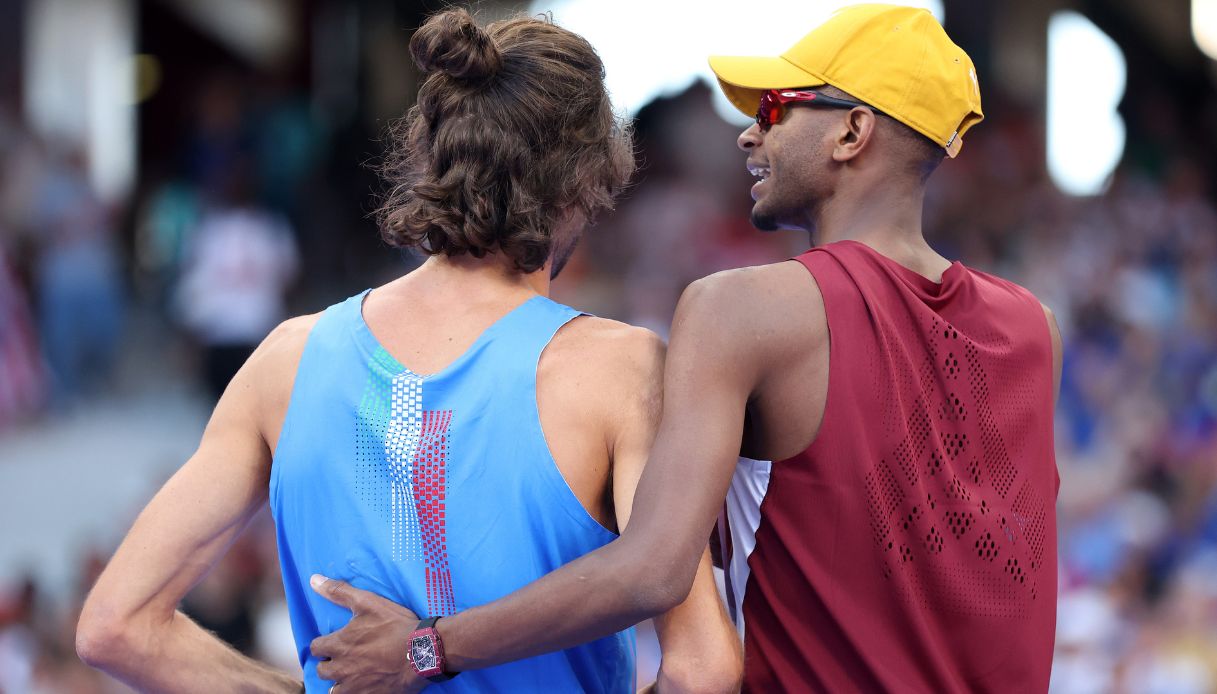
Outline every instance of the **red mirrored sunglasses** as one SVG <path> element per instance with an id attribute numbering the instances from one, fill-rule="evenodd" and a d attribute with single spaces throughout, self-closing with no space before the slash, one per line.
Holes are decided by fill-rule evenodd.
<path id="1" fill-rule="evenodd" d="M 817 105 L 826 107 L 851 109 L 857 107 L 868 107 L 878 115 L 879 111 L 863 103 L 831 97 L 812 90 L 804 90 L 787 89 L 783 90 L 767 90 L 762 95 L 756 115 L 756 121 L 763 132 L 770 127 L 779 123 L 783 118 L 788 105 L 795 104 Z"/>

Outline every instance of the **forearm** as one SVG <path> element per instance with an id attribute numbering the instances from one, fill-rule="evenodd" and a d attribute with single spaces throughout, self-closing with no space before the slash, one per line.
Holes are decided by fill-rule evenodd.
<path id="1" fill-rule="evenodd" d="M 708 551 L 700 562 L 693 587 L 684 603 L 654 620 L 662 653 L 662 660 L 658 679 L 660 692 L 696 692 L 700 694 L 738 692 L 742 675 L 742 647 L 737 631 L 727 615 L 715 584 Z"/>
<path id="2" fill-rule="evenodd" d="M 170 619 L 157 625 L 149 623 L 86 633 L 86 629 L 96 629 L 82 625 L 78 640 L 78 650 L 85 661 L 141 692 L 207 693 L 221 691 L 254 694 L 300 693 L 303 689 L 299 679 L 243 655 L 181 613 L 176 611 Z"/>
<path id="3" fill-rule="evenodd" d="M 676 607 L 688 597 L 726 482 L 703 474 L 701 494 L 694 494 L 688 481 L 695 476 L 681 466 L 650 465 L 644 472 L 639 484 L 629 524 L 619 539 L 563 566 L 500 600 L 441 619 L 437 625 L 451 671 L 479 669 L 579 645 L 624 629 Z M 683 455 L 665 453 L 661 444 L 656 444 L 657 460 L 687 461 Z M 693 446 L 685 446 L 694 460 L 705 459 Z"/>
<path id="4" fill-rule="evenodd" d="M 759 349 L 769 328 L 750 330 L 748 339 L 722 330 L 721 306 L 732 306 L 740 312 L 742 326 L 754 322 L 729 283 L 703 284 L 687 291 L 673 324 L 673 335 L 664 378 L 663 417 L 648 460 L 636 487 L 629 522 L 620 539 L 566 565 L 502 599 L 440 620 L 437 625 L 451 671 L 483 668 L 570 647 L 613 633 L 675 607 L 687 597 L 705 544 L 724 499 L 739 451 L 747 402 L 761 376 L 760 364 L 766 363 Z"/>
<path id="5" fill-rule="evenodd" d="M 635 553 L 622 538 L 605 547 L 570 563 L 500 600 L 441 619 L 437 625 L 443 641 L 449 669 L 456 671 L 479 669 L 572 647 L 622 630 L 665 611 L 682 600 L 685 595 L 671 586 L 680 584 L 664 566 L 638 561 L 646 553 Z"/>

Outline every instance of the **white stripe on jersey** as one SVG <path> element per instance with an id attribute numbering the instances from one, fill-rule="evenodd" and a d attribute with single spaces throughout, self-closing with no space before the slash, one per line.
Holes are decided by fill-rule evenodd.
<path id="1" fill-rule="evenodd" d="M 743 610 L 744 593 L 750 574 L 748 560 L 755 547 L 755 536 L 761 520 L 760 509 L 768 489 L 772 462 L 740 457 L 725 501 L 726 524 L 719 523 L 720 539 L 724 546 L 723 558 L 728 590 L 728 607 L 742 639 L 745 629 Z M 725 528 L 729 530 L 730 537 L 724 537 Z"/>

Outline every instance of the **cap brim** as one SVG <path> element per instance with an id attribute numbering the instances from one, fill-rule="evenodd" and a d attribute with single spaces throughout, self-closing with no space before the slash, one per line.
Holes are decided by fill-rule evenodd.
<path id="1" fill-rule="evenodd" d="M 710 67 L 717 77 L 721 88 L 732 104 L 743 114 L 750 117 L 755 115 L 763 92 L 769 89 L 819 86 L 825 84 L 824 80 L 801 69 L 781 57 L 729 56 L 710 56 L 709 61 Z"/>

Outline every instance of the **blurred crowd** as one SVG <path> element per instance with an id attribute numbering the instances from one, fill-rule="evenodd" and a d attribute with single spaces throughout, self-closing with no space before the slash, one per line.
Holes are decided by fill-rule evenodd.
<path id="1" fill-rule="evenodd" d="M 961 158 L 945 163 L 934 177 L 926 212 L 926 235 L 943 254 L 1023 284 L 1054 310 L 1064 336 L 1065 356 L 1057 419 L 1057 455 L 1061 475 L 1059 632 L 1052 690 L 1062 692 L 1208 692 L 1217 690 L 1217 465 L 1217 216 L 1213 165 L 1163 143 L 1152 162 L 1132 150 L 1104 195 L 1086 198 L 1065 197 L 1046 177 L 1039 117 L 1012 107 L 991 109 L 991 120 L 971 132 Z M 86 154 L 37 139 L 9 112 L 0 116 L 0 427 L 36 426 L 39 418 L 105 394 L 130 337 L 130 315 L 153 316 L 153 338 L 187 344 L 200 399 L 213 399 L 249 351 L 274 324 L 290 313 L 315 310 L 408 267 L 386 247 L 369 256 L 376 232 L 366 216 L 370 191 L 335 182 L 333 189 L 357 199 L 316 211 L 333 174 L 324 161 L 361 156 L 338 145 L 288 97 L 270 106 L 242 100 L 233 85 L 219 84 L 204 102 L 193 130 L 162 169 L 147 173 L 131 200 L 103 204 L 88 185 Z M 666 333 L 678 295 L 688 282 L 718 269 L 780 260 L 805 248 L 806 238 L 791 233 L 761 234 L 748 224 L 750 177 L 734 144 L 737 131 L 712 112 L 704 85 L 653 103 L 637 117 L 641 174 L 616 211 L 598 222 L 554 290 L 559 300 Z M 34 581 L 0 587 L 0 692 L 121 691 L 76 663 L 71 644 L 75 610 L 111 547 L 99 547 L 82 560 L 79 591 L 70 602 L 51 605 Z M 294 655 L 283 608 L 272 534 L 262 518 L 183 606 L 189 613 L 242 649 L 291 668 Z"/>
<path id="2" fill-rule="evenodd" d="M 195 118 L 177 147 L 128 200 L 104 202 L 90 184 L 88 153 L 50 137 L 40 137 L 9 109 L 0 108 L 0 431 L 34 427 L 98 405 L 134 380 L 125 369 L 195 381 L 199 401 L 212 404 L 254 347 L 288 312 L 287 298 L 301 268 L 300 235 L 292 220 L 303 214 L 303 177 L 315 174 L 310 147 L 317 142 L 299 108 L 287 97 L 268 104 L 243 99 L 250 86 L 222 75 L 200 94 Z M 34 573 L 13 585 L 0 585 L 0 693 L 127 691 L 77 661 L 73 644 L 76 614 L 112 547 L 96 547 L 80 558 L 80 582 L 71 596 L 46 594 Z M 277 635 L 258 655 L 289 668 L 297 667 L 285 613 L 275 612 L 282 601 L 270 527 L 261 517 L 212 574 L 195 589 L 183 610 L 245 652 L 256 652 L 258 633 Z M 158 353 L 169 365 L 130 364 L 134 354 Z M 151 323 L 152 330 L 134 330 L 134 322 Z M 278 599 L 261 598 L 264 590 L 278 591 Z"/>
<path id="3" fill-rule="evenodd" d="M 111 210 L 100 202 L 89 185 L 84 155 L 78 150 L 56 149 L 32 137 L 9 112 L 0 112 L 0 237 L 0 352 L 0 424 L 38 409 L 53 399 L 99 387 L 111 370 L 122 322 L 121 268 Z"/>

